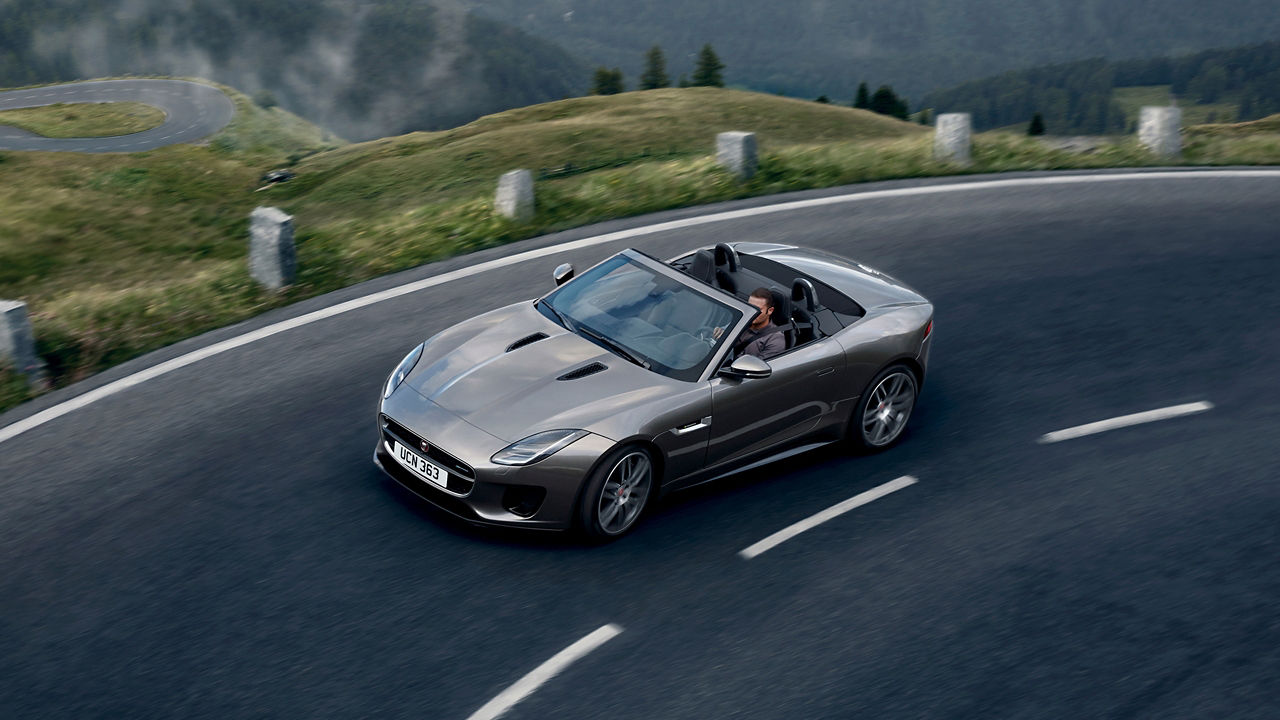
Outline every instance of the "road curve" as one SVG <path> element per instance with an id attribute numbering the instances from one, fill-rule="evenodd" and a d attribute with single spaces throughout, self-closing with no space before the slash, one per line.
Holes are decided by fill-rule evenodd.
<path id="1" fill-rule="evenodd" d="M 366 306 L 259 340 L 141 383 L 0 443 L 0 705 L 20 717 L 468 717 L 598 627 L 615 625 L 624 631 L 540 685 L 503 718 L 1172 717 L 1274 717 L 1280 714 L 1280 627 L 1275 620 L 1280 542 L 1280 390 L 1272 363 L 1280 345 L 1278 178 L 1207 176 L 980 189 L 811 206 L 567 249 Z M 938 310 L 930 378 L 903 444 L 861 459 L 823 450 L 670 498 L 627 539 L 592 549 L 563 538 L 472 530 L 404 496 L 371 466 L 374 403 L 387 372 L 414 341 L 481 311 L 542 293 L 560 261 L 588 265 L 629 244 L 661 257 L 718 240 L 781 240 L 840 252 L 899 277 L 933 300 Z M 976 178 L 885 183 L 687 209 L 565 232 L 375 280 L 174 346 L 0 416 L 0 427 L 187 352 L 361 296 L 522 251 L 659 222 L 842 193 L 982 182 Z M 905 475 L 918 482 L 815 527 L 748 561 L 738 552 L 798 521 Z M 1045 445 L 1044 433 L 1198 400 L 1213 403 L 1210 411 Z"/>
<path id="2" fill-rule="evenodd" d="M 138 102 L 158 107 L 166 113 L 166 120 L 161 126 L 129 135 L 94 138 L 45 138 L 11 126 L 0 125 L 0 150 L 84 152 L 89 153 L 138 152 L 175 144 L 196 142 L 217 132 L 227 125 L 234 115 L 234 103 L 224 92 L 212 86 L 188 81 L 156 79 L 132 79 L 82 82 L 0 92 L 0 111 L 64 103 Z"/>

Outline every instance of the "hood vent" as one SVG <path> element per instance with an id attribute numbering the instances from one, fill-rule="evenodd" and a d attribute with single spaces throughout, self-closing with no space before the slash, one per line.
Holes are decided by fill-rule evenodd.
<path id="1" fill-rule="evenodd" d="M 541 332 L 537 332 L 514 342 L 506 348 L 506 352 L 510 352 L 544 339 L 549 338 L 547 334 Z"/>
<path id="2" fill-rule="evenodd" d="M 560 381 L 567 381 L 579 379 L 604 371 L 608 367 L 598 362 L 594 362 L 571 371 L 557 378 Z"/>

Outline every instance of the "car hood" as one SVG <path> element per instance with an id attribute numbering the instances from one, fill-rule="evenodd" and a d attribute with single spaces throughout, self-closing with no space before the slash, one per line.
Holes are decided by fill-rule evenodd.
<path id="1" fill-rule="evenodd" d="M 529 301 L 485 314 L 441 333 L 427 342 L 422 357 L 405 382 L 432 402 L 470 424 L 510 443 L 546 429 L 582 429 L 603 434 L 602 426 L 620 412 L 663 396 L 675 381 L 638 366 L 548 320 Z M 602 369 L 577 377 L 562 377 L 597 365 Z M 547 337 L 532 340 L 538 333 Z"/>

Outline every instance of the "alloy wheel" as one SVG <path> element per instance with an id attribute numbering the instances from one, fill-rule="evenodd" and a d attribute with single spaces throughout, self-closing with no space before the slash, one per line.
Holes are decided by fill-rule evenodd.
<path id="1" fill-rule="evenodd" d="M 862 420 L 862 435 L 867 445 L 874 447 L 883 447 L 895 441 L 906 425 L 916 399 L 916 382 L 907 371 L 896 371 L 886 376 L 876 385 L 866 406 Z"/>
<path id="2" fill-rule="evenodd" d="M 600 528 L 609 535 L 619 535 L 633 524 L 642 510 L 652 485 L 652 464 L 647 455 L 639 451 L 633 451 L 623 456 L 614 466 L 605 481 L 597 505 L 597 518 Z"/>

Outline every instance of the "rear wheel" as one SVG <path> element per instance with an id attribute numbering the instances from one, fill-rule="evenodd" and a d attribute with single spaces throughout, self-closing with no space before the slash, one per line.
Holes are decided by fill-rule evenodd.
<path id="1" fill-rule="evenodd" d="M 599 539 L 609 539 L 621 536 L 632 528 L 644 510 L 655 486 L 654 463 L 648 451 L 637 445 L 612 450 L 597 466 L 588 482 L 580 501 L 579 513 L 580 525 L 586 535 Z"/>
<path id="2" fill-rule="evenodd" d="M 850 437 L 855 447 L 865 451 L 876 451 L 892 446 L 901 436 L 913 410 L 918 393 L 918 382 L 913 372 L 904 365 L 892 365 L 879 373 L 864 392 L 850 422 Z"/>

